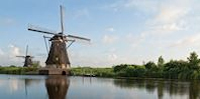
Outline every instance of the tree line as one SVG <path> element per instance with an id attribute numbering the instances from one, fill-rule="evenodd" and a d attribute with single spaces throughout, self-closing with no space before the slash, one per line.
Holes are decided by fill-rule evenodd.
<path id="1" fill-rule="evenodd" d="M 157 63 L 150 61 L 142 65 L 138 65 L 122 64 L 115 66 L 114 66 L 111 68 L 97 68 L 83 67 L 73 68 L 71 69 L 72 73 L 72 75 L 77 75 L 92 74 L 96 76 L 105 77 L 131 77 L 150 78 L 157 78 L 176 79 L 200 79 L 200 60 L 196 52 L 192 52 L 187 58 L 187 60 L 170 60 L 169 62 L 165 62 L 165 61 L 162 56 L 159 57 Z"/>

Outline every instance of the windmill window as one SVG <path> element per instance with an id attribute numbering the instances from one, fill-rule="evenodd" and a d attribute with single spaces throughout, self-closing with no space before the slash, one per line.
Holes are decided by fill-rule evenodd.
<path id="1" fill-rule="evenodd" d="M 56 58 L 57 62 L 59 59 L 57 56 Z"/>

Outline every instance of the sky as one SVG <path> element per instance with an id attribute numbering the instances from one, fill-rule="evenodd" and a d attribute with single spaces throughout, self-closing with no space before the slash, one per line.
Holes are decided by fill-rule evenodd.
<path id="1" fill-rule="evenodd" d="M 167 61 L 174 59 L 180 60 L 178 59 L 186 60 L 190 53 L 194 51 L 198 54 L 200 54 L 200 11 L 200 0 L 50 0 L 0 0 L 0 35 L 1 33 L 0 42 L 0 65 L 4 66 L 15 65 L 22 66 L 24 59 L 15 57 L 19 55 L 25 55 L 25 51 L 26 45 L 29 45 L 29 54 L 33 56 L 35 61 L 40 61 L 43 66 L 45 66 L 45 61 L 47 57 L 47 53 L 43 37 L 45 34 L 29 31 L 27 29 L 29 24 L 56 31 L 60 31 L 60 25 L 59 6 L 63 5 L 65 14 L 64 18 L 65 32 L 66 35 L 70 34 L 90 38 L 92 43 L 88 44 L 83 42 L 75 42 L 68 50 L 69 56 L 72 66 L 109 67 L 120 64 L 142 64 L 145 62 L 152 61 L 157 62 L 158 57 L 161 56 Z M 50 37 L 53 35 L 45 35 Z"/>

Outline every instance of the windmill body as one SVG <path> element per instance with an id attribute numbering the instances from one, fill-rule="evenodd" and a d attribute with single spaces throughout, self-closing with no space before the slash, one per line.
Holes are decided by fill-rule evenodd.
<path id="1" fill-rule="evenodd" d="M 61 32 L 55 32 L 48 30 L 33 26 L 29 26 L 28 29 L 28 30 L 36 32 L 44 33 L 46 34 L 53 35 L 50 39 L 49 41 L 51 42 L 50 48 L 48 54 L 48 56 L 45 63 L 47 63 L 46 64 L 45 68 L 43 68 L 38 72 L 41 74 L 66 74 L 70 73 L 68 71 L 70 67 L 70 63 L 67 50 L 68 47 L 72 45 L 71 44 L 77 40 L 90 41 L 90 39 L 85 38 L 77 36 L 69 35 L 65 35 L 64 32 L 63 14 L 63 8 L 64 7 L 60 6 L 61 28 Z"/>
<path id="2" fill-rule="evenodd" d="M 46 59 L 46 64 L 48 67 L 61 68 L 63 69 L 70 68 L 70 62 L 68 56 L 68 54 L 66 48 L 66 43 L 63 37 L 62 36 L 58 36 L 56 35 L 54 36 L 50 39 L 51 43 L 51 45 L 47 60 Z"/>
<path id="3" fill-rule="evenodd" d="M 28 55 L 26 56 L 25 57 L 24 67 L 31 67 L 33 65 L 32 58 L 32 57 Z"/>

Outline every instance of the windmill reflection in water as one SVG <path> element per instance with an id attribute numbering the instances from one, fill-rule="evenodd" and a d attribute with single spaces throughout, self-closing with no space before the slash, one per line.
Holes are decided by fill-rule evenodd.
<path id="1" fill-rule="evenodd" d="M 46 88 L 48 93 L 49 99 L 65 99 L 65 98 L 67 94 L 70 82 L 70 81 L 66 76 L 56 75 L 50 75 L 45 81 Z"/>

